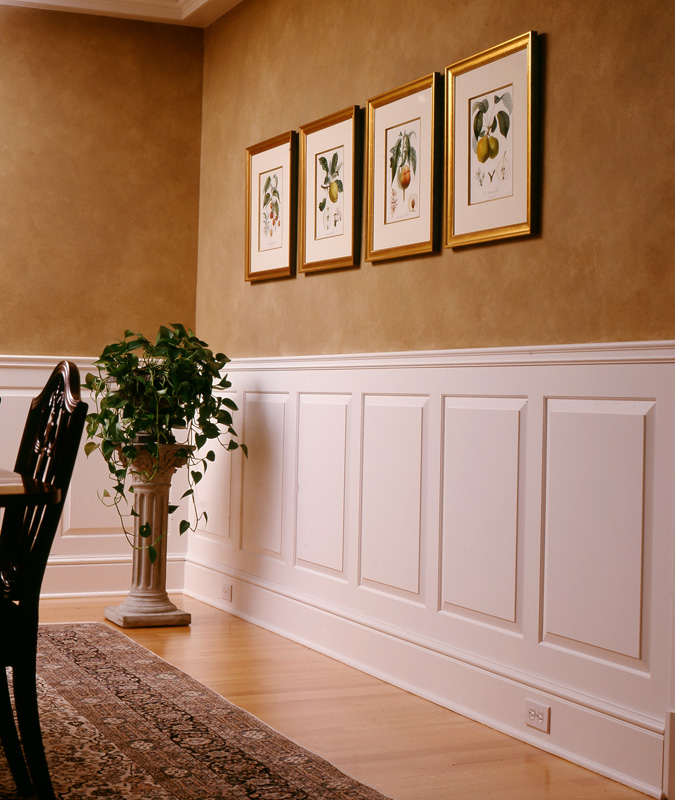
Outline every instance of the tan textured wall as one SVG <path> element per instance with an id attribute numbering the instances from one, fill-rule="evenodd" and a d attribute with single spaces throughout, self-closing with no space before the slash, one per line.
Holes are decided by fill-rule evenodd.
<path id="1" fill-rule="evenodd" d="M 495 0 L 342 0 L 331 5 L 313 0 L 248 0 L 206 31 L 204 112 L 197 317 L 200 333 L 233 356 L 254 356 L 675 338 L 674 197 L 670 147 L 675 89 L 675 14 L 664 0 L 642 2 Z M 543 216 L 541 234 L 534 238 L 444 252 L 430 257 L 363 265 L 359 269 L 251 285 L 244 282 L 244 225 L 245 147 L 355 103 L 364 106 L 369 98 L 531 29 L 545 34 L 543 68 Z"/>
<path id="2" fill-rule="evenodd" d="M 0 352 L 11 354 L 95 355 L 128 327 L 151 335 L 161 323 L 180 321 L 193 325 L 196 281 L 203 31 L 126 21 L 0 6 L 0 298 Z"/>

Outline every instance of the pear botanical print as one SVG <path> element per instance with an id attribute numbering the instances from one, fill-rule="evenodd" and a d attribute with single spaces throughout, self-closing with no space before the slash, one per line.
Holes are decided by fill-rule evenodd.
<path id="1" fill-rule="evenodd" d="M 396 222 L 419 217 L 419 176 L 421 137 L 421 119 L 417 118 L 401 125 L 392 127 L 386 130 L 386 152 L 389 156 L 389 169 L 385 171 L 387 185 L 386 189 L 385 224 Z"/>
<path id="2" fill-rule="evenodd" d="M 281 210 L 282 184 L 283 171 L 279 168 L 259 174 L 260 190 L 259 251 L 268 251 L 282 247 L 282 230 L 283 222 Z"/>
<path id="3" fill-rule="evenodd" d="M 316 155 L 315 162 L 315 197 L 316 201 L 315 216 L 315 236 L 317 240 L 344 235 L 344 188 L 342 174 L 344 159 L 344 147 L 341 146 Z"/>
<path id="4" fill-rule="evenodd" d="M 513 192 L 513 147 L 512 117 L 513 111 L 513 86 L 509 85 L 480 97 L 471 99 L 469 116 L 471 149 L 470 160 L 469 203 L 470 205 L 511 196 Z"/>

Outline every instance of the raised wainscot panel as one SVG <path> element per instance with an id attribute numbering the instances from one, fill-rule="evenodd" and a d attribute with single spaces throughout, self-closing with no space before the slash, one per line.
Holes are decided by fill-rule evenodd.
<path id="1" fill-rule="evenodd" d="M 361 583 L 375 582 L 381 590 L 420 595 L 421 513 L 423 428 L 424 411 L 428 397 L 369 395 L 364 398 L 361 533 Z"/>
<path id="2" fill-rule="evenodd" d="M 613 654 L 638 660 L 641 656 L 645 463 L 646 426 L 655 406 L 652 401 L 589 399 L 550 399 L 547 404 L 546 449 L 544 625 L 545 640 L 578 643 L 602 650 L 601 656 L 611 659 Z"/>
<path id="3" fill-rule="evenodd" d="M 351 395 L 300 394 L 299 398 L 298 415 L 296 526 L 296 562 L 306 567 L 342 574 L 344 567 L 345 525 L 345 482 L 348 405 Z"/>
<path id="4" fill-rule="evenodd" d="M 521 417 L 527 401 L 522 398 L 446 397 L 444 403 L 442 518 L 442 609 L 462 614 L 467 609 L 512 623 L 516 621 L 517 564 L 519 511 L 519 464 Z"/>
<path id="5" fill-rule="evenodd" d="M 286 407 L 290 397 L 286 394 L 246 392 L 244 398 L 244 428 L 242 437 L 249 449 L 249 458 L 243 461 L 243 488 L 241 526 L 241 549 L 276 557 L 282 557 L 283 490 L 284 446 L 286 418 Z"/>
<path id="6" fill-rule="evenodd" d="M 231 485 L 233 455 L 232 451 L 226 451 L 219 445 L 212 445 L 216 457 L 213 462 L 209 463 L 201 481 L 195 489 L 199 511 L 206 513 L 206 520 L 202 520 L 199 532 L 229 543 L 231 538 L 230 521 Z"/>

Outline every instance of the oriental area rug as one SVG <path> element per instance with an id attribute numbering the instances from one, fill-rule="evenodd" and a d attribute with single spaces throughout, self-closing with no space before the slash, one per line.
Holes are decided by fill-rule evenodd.
<path id="1" fill-rule="evenodd" d="M 38 661 L 38 693 L 45 748 L 56 795 L 63 800 L 384 800 L 384 796 L 350 778 L 325 761 L 291 741 L 116 630 L 99 623 L 40 625 Z M 0 750 L 0 797 L 6 800 L 19 800 L 3 755 Z"/>

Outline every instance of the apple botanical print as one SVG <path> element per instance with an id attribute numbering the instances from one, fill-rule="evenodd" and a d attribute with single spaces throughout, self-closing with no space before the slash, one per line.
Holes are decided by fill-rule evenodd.
<path id="1" fill-rule="evenodd" d="M 386 171 L 385 224 L 419 217 L 419 173 L 421 138 L 421 120 L 418 118 L 386 130 L 386 152 L 389 156 L 389 167 Z"/>
<path id="2" fill-rule="evenodd" d="M 260 174 L 260 191 L 259 196 L 260 200 L 259 219 L 259 251 L 267 251 L 282 247 L 282 183 L 283 169 L 275 169 Z"/>
<path id="3" fill-rule="evenodd" d="M 470 169 L 469 200 L 470 205 L 511 196 L 513 192 L 513 147 L 512 119 L 513 107 L 513 86 L 508 86 L 470 100 L 470 113 L 469 117 L 471 149 L 469 164 Z"/>
<path id="4" fill-rule="evenodd" d="M 315 213 L 315 236 L 317 240 L 344 235 L 344 189 L 342 177 L 344 146 L 339 147 L 316 155 L 315 168 L 316 183 L 315 200 L 316 204 Z"/>

